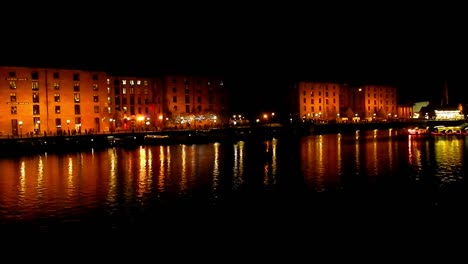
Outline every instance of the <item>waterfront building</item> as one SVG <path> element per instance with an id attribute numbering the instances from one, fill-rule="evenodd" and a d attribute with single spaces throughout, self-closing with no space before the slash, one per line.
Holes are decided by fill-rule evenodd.
<path id="1" fill-rule="evenodd" d="M 102 122 L 103 114 L 107 107 L 106 96 L 107 98 L 106 82 L 107 76 L 106 72 L 60 69 L 15 67 L 0 67 L 0 119 L 0 134 L 5 135 L 11 135 L 15 136 L 47 134 L 79 133 L 105 130 L 107 125 Z"/>
<path id="2" fill-rule="evenodd" d="M 229 122 L 229 101 L 227 89 L 223 78 L 216 76 L 173 75 L 144 77 L 112 75 L 106 72 L 75 69 L 66 69 L 0 66 L 0 136 L 14 136 L 55 135 L 110 132 L 119 131 L 140 131 L 157 130 L 167 127 L 217 127 Z"/>

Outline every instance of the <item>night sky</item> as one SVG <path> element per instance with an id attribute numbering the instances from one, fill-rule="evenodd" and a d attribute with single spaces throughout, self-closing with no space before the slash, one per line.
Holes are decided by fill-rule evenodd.
<path id="1" fill-rule="evenodd" d="M 93 6 L 91 11 L 84 7 L 74 10 L 64 8 L 64 13 L 45 11 L 27 27 L 20 27 L 9 16 L 4 23 L 2 50 L 0 64 L 8 66 L 31 66 L 76 68 L 106 71 L 119 74 L 144 76 L 171 73 L 198 74 L 220 74 L 226 76 L 226 81 L 235 92 L 234 100 L 242 102 L 233 108 L 239 111 L 273 110 L 280 104 L 283 91 L 290 82 L 301 80 L 332 81 L 361 84 L 387 84 L 399 87 L 399 102 L 429 100 L 439 103 L 444 81 L 448 80 L 450 101 L 461 100 L 467 104 L 465 76 L 468 72 L 465 18 L 461 7 L 445 7 L 438 5 L 393 7 L 387 6 L 342 6 L 326 7 L 270 5 L 245 6 L 238 2 L 237 6 L 130 6 L 101 9 Z M 245 93 L 254 91 L 265 96 L 241 97 Z"/>

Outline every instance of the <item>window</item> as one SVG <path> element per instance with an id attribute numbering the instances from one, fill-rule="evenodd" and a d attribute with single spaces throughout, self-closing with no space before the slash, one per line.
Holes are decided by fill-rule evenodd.
<path id="1" fill-rule="evenodd" d="M 8 75 L 10 78 L 16 78 L 16 72 L 9 72 Z"/>
<path id="2" fill-rule="evenodd" d="M 99 96 L 95 94 L 94 96 L 93 94 L 93 101 L 95 102 L 99 102 Z"/>
<path id="3" fill-rule="evenodd" d="M 35 92 L 32 94 L 32 99 L 33 103 L 39 103 L 39 93 Z"/>
<path id="4" fill-rule="evenodd" d="M 190 113 L 190 105 L 186 105 L 185 107 L 185 111 L 186 113 Z"/>
<path id="5" fill-rule="evenodd" d="M 142 108 L 140 107 L 138 107 L 138 114 L 141 114 L 142 112 Z"/>
<path id="6" fill-rule="evenodd" d="M 60 94 L 56 93 L 55 95 L 54 93 L 54 101 L 56 102 L 60 102 Z"/>
<path id="7" fill-rule="evenodd" d="M 177 97 L 175 96 L 173 96 L 173 101 L 172 99 L 173 103 L 177 103 Z"/>
<path id="8" fill-rule="evenodd" d="M 122 94 L 126 94 L 127 92 L 126 88 L 124 86 L 122 89 Z"/>
<path id="9" fill-rule="evenodd" d="M 177 91 L 176 87 L 173 87 L 172 90 L 173 93 L 176 93 Z"/>
<path id="10" fill-rule="evenodd" d="M 94 106 L 94 113 L 99 113 L 99 106 Z"/>
<path id="11" fill-rule="evenodd" d="M 93 91 L 98 91 L 98 84 L 93 84 Z"/>
<path id="12" fill-rule="evenodd" d="M 74 85 L 73 90 L 76 92 L 80 91 L 80 84 L 77 82 L 75 82 Z"/>
<path id="13" fill-rule="evenodd" d="M 141 80 L 137 80 L 137 85 L 140 86 L 141 84 Z"/>
<path id="14" fill-rule="evenodd" d="M 39 73 L 37 72 L 32 72 L 31 75 L 31 79 L 34 80 L 38 80 L 39 78 Z"/>
<path id="15" fill-rule="evenodd" d="M 93 74 L 92 76 L 92 80 L 97 81 L 98 79 L 98 74 Z"/>
<path id="16" fill-rule="evenodd" d="M 81 125 L 81 117 L 75 117 L 75 125 Z"/>
<path id="17" fill-rule="evenodd" d="M 73 73 L 73 81 L 80 81 L 80 74 L 79 73 L 75 73 L 74 75 Z"/>
<path id="18" fill-rule="evenodd" d="M 16 83 L 16 81 L 10 81 L 9 84 L 10 89 L 16 89 L 17 88 Z"/>
<path id="19" fill-rule="evenodd" d="M 130 80 L 129 82 L 131 86 L 134 86 L 135 84 L 134 80 Z"/>
<path id="20" fill-rule="evenodd" d="M 55 112 L 56 114 L 60 114 L 61 112 L 61 107 L 59 106 L 55 106 Z"/>
<path id="21" fill-rule="evenodd" d="M 54 72 L 53 75 L 53 79 L 59 79 L 59 72 Z"/>
<path id="22" fill-rule="evenodd" d="M 80 101 L 80 94 L 78 93 L 74 93 L 74 101 L 75 103 L 79 103 Z"/>
<path id="23" fill-rule="evenodd" d="M 80 105 L 74 105 L 74 109 L 75 115 L 80 115 L 81 113 L 80 109 Z"/>
<path id="24" fill-rule="evenodd" d="M 59 90 L 60 88 L 60 87 L 59 83 L 56 82 L 53 84 L 54 90 Z"/>
<path id="25" fill-rule="evenodd" d="M 202 100 L 201 96 L 198 96 L 197 98 L 197 102 L 200 103 L 202 102 Z"/>
<path id="26" fill-rule="evenodd" d="M 11 106 L 11 114 L 16 115 L 17 113 L 17 106 Z"/>
<path id="27" fill-rule="evenodd" d="M 127 81 L 126 80 L 122 80 L 122 85 L 126 85 L 127 83 Z"/>
<path id="28" fill-rule="evenodd" d="M 36 91 L 39 90 L 39 82 L 37 81 L 32 81 L 32 90 Z"/>
<path id="29" fill-rule="evenodd" d="M 56 118 L 55 121 L 56 126 L 57 128 L 61 128 L 61 119 L 60 118 Z"/>
<path id="30" fill-rule="evenodd" d="M 190 96 L 186 95 L 185 98 L 185 103 L 188 104 L 190 103 Z"/>
<path id="31" fill-rule="evenodd" d="M 33 105 L 33 115 L 39 115 L 40 113 L 40 109 L 39 105 Z"/>
<path id="32" fill-rule="evenodd" d="M 10 93 L 10 102 L 16 102 L 17 98 L 16 97 L 16 93 Z"/>

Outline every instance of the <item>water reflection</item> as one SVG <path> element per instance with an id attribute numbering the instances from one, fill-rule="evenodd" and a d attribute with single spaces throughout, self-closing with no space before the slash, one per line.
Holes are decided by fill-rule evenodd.
<path id="1" fill-rule="evenodd" d="M 191 145 L 143 146 L 133 150 L 113 148 L 107 150 L 63 155 L 41 155 L 0 159 L 1 172 L 0 179 L 0 221 L 5 222 L 25 221 L 37 219 L 58 219 L 72 221 L 85 217 L 92 218 L 100 216 L 128 218 L 139 214 L 156 213 L 159 208 L 170 208 L 181 204 L 188 205 L 221 206 L 227 199 L 232 204 L 239 200 L 249 199 L 267 194 L 280 200 L 284 198 L 279 190 L 288 190 L 288 194 L 305 190 L 309 193 L 322 193 L 370 190 L 387 190 L 397 193 L 401 190 L 420 192 L 430 186 L 432 191 L 465 181 L 467 168 L 467 139 L 462 137 L 443 137 L 429 138 L 402 136 L 398 130 L 376 130 L 342 134 L 311 135 L 299 138 L 283 138 L 261 141 Z"/>

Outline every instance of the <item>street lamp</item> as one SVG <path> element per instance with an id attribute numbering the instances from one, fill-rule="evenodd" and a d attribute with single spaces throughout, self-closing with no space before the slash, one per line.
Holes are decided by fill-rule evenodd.
<path id="1" fill-rule="evenodd" d="M 23 121 L 20 121 L 18 122 L 20 131 L 20 138 L 22 135 L 22 129 Z"/>

